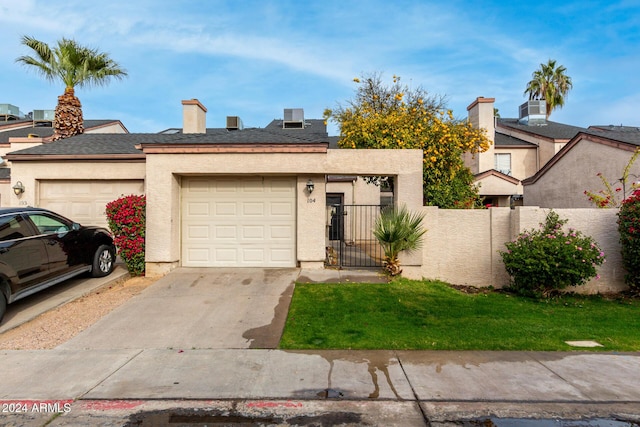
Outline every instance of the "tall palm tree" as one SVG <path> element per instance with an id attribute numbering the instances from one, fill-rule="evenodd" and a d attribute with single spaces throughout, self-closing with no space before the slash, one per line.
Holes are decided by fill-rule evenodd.
<path id="1" fill-rule="evenodd" d="M 540 64 L 540 68 L 532 73 L 532 80 L 528 82 L 526 89 L 524 93 L 529 95 L 529 100 L 540 100 L 544 99 L 546 102 L 546 118 L 548 119 L 552 111 L 557 108 L 562 108 L 566 96 L 572 88 L 572 82 L 570 77 L 565 74 L 566 68 L 562 65 L 556 66 L 556 60 L 549 59 L 547 63 Z"/>
<path id="2" fill-rule="evenodd" d="M 32 49 L 35 54 L 34 56 L 21 56 L 15 61 L 32 67 L 49 81 L 61 80 L 65 85 L 64 94 L 58 97 L 58 103 L 55 110 L 54 121 L 54 133 L 53 140 L 63 139 L 84 132 L 82 111 L 80 100 L 76 97 L 74 91 L 75 87 L 106 85 L 111 78 L 121 79 L 127 75 L 126 71 L 110 58 L 107 53 L 100 52 L 96 49 L 81 46 L 75 40 L 63 38 L 57 41 L 57 46 L 51 47 L 43 42 L 28 36 L 23 36 L 21 40 L 22 44 Z"/>

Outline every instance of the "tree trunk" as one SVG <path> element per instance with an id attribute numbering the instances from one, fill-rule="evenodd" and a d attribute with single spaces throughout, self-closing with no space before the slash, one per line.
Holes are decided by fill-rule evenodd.
<path id="1" fill-rule="evenodd" d="M 54 132 L 53 139 L 54 141 L 74 136 L 84 132 L 82 110 L 80 100 L 75 96 L 73 88 L 66 88 L 64 94 L 58 97 L 58 103 L 55 110 L 54 121 Z"/>

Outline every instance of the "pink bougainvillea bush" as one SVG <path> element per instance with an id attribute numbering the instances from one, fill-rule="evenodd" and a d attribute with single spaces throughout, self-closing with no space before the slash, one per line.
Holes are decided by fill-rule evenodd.
<path id="1" fill-rule="evenodd" d="M 110 202 L 106 206 L 106 213 L 109 227 L 114 236 L 114 242 L 120 256 L 126 264 L 129 272 L 133 276 L 143 276 L 145 273 L 145 238 L 146 216 L 146 199 L 144 195 L 129 195 Z"/>
<path id="2" fill-rule="evenodd" d="M 536 230 L 529 230 L 522 233 L 513 241 L 505 243 L 506 250 L 500 251 L 505 267 L 511 278 L 510 289 L 521 295 L 537 297 L 547 297 L 566 287 L 582 285 L 592 278 L 600 278 L 597 274 L 597 267 L 605 262 L 605 255 L 593 239 L 572 228 L 564 232 L 563 227 L 566 223 L 567 219 L 560 219 L 557 213 L 552 210 L 547 215 L 545 222 L 540 224 L 540 228 Z"/>
<path id="3" fill-rule="evenodd" d="M 636 189 L 629 197 L 624 200 L 618 214 L 618 230 L 620 235 L 621 251 L 623 266 L 626 269 L 625 282 L 634 292 L 640 292 L 640 189 Z"/>

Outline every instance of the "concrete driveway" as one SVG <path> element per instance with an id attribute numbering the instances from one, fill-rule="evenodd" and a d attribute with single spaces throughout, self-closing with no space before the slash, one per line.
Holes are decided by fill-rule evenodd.
<path id="1" fill-rule="evenodd" d="M 58 349 L 174 349 L 178 350 L 213 349 L 276 348 L 280 339 L 294 287 L 294 283 L 299 274 L 299 269 L 225 268 L 180 268 L 170 272 L 144 291 L 124 304 Z"/>

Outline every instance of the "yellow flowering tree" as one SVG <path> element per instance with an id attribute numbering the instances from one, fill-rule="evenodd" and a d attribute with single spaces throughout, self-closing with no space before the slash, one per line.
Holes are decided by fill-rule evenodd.
<path id="1" fill-rule="evenodd" d="M 424 201 L 426 205 L 435 205 L 444 208 L 466 208 L 480 205 L 477 188 L 473 184 L 473 175 L 462 159 L 462 154 L 466 152 L 475 153 L 487 150 L 490 143 L 483 129 L 475 129 L 466 121 L 456 120 L 451 111 L 446 109 L 444 98 L 430 95 L 420 87 L 413 89 L 400 83 L 400 77 L 393 75 L 393 85 L 386 86 L 378 73 L 364 78 L 355 78 L 354 82 L 358 85 L 354 99 L 332 110 L 325 110 L 324 117 L 335 121 L 340 129 L 339 147 L 344 148 L 392 149 L 423 149 L 423 179 Z"/>

